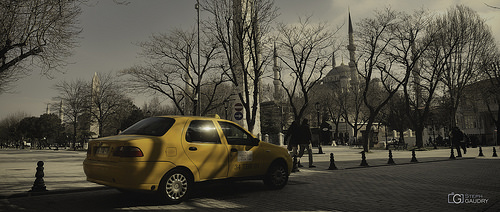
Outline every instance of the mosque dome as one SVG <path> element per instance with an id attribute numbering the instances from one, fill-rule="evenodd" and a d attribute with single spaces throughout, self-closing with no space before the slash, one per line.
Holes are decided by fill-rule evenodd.
<path id="1" fill-rule="evenodd" d="M 348 65 L 342 64 L 339 66 L 335 67 L 329 72 L 328 72 L 324 78 L 324 81 L 329 82 L 333 82 L 341 80 L 343 78 L 350 78 L 351 74 L 350 75 L 351 69 Z"/>

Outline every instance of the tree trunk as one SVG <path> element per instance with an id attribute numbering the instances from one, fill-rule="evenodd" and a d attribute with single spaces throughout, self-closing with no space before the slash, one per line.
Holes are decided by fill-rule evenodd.
<path id="1" fill-rule="evenodd" d="M 367 134 L 366 132 L 366 137 L 363 138 L 363 151 L 365 152 L 369 152 L 370 143 L 370 139 L 373 135 L 372 130 L 371 132 L 371 128 L 373 125 L 373 121 L 371 121 L 369 120 L 367 124 L 365 130 L 366 128 Z"/>
<path id="2" fill-rule="evenodd" d="M 72 147 L 73 145 L 73 150 L 76 150 L 76 146 L 77 134 L 76 135 L 77 131 L 77 128 L 76 121 L 75 121 L 73 129 L 73 143 Z"/>
<path id="3" fill-rule="evenodd" d="M 415 131 L 416 141 L 416 146 L 419 148 L 423 148 L 423 131 L 424 127 L 422 126 L 420 125 L 422 124 L 417 124 Z"/>
<path id="4" fill-rule="evenodd" d="M 496 129 L 496 141 L 495 145 L 499 145 L 500 143 L 500 102 L 498 105 L 497 115 L 497 119 L 495 123 L 497 131 Z"/>

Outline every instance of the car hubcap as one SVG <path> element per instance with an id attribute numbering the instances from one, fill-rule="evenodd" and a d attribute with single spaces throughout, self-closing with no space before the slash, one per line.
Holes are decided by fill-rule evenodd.
<path id="1" fill-rule="evenodd" d="M 188 184 L 187 179 L 184 175 L 180 174 L 173 174 L 173 175 L 169 177 L 166 183 L 166 192 L 169 198 L 174 199 L 179 199 L 183 197 L 186 193 L 188 188 Z"/>
<path id="2" fill-rule="evenodd" d="M 284 183 L 286 179 L 286 173 L 283 167 L 278 167 L 280 168 L 277 168 L 273 175 L 273 180 L 275 185 L 280 185 Z"/>

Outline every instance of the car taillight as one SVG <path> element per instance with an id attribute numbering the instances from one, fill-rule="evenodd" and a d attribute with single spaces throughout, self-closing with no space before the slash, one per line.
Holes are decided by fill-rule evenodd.
<path id="1" fill-rule="evenodd" d="M 132 146 L 120 146 L 114 151 L 113 156 L 122 157 L 142 157 L 144 156 L 143 153 L 140 148 Z"/>

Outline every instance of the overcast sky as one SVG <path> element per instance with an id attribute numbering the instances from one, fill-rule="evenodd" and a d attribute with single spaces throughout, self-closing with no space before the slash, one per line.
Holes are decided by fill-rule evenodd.
<path id="1" fill-rule="evenodd" d="M 66 73 L 54 73 L 54 79 L 48 79 L 37 72 L 33 72 L 31 76 L 19 80 L 11 93 L 0 94 L 0 120 L 14 113 L 23 112 L 33 116 L 38 116 L 44 113 L 48 103 L 53 103 L 52 98 L 58 95 L 57 91 L 52 87 L 59 81 L 80 79 L 90 81 L 95 72 L 116 72 L 142 62 L 137 53 L 141 50 L 134 43 L 147 40 L 152 33 L 167 32 L 175 28 L 193 28 L 196 23 L 196 11 L 194 7 L 196 0 L 130 0 L 128 5 L 118 5 L 109 0 L 96 1 L 90 0 L 90 6 L 84 6 L 80 19 L 80 23 L 83 30 L 78 46 L 74 51 L 74 55 L 68 59 L 71 64 L 66 67 Z M 375 9 L 390 7 L 395 10 L 411 12 L 415 9 L 423 7 L 434 13 L 442 13 L 456 4 L 463 4 L 478 12 L 481 16 L 492 29 L 496 42 L 500 44 L 500 10 L 487 7 L 484 3 L 500 7 L 500 0 L 356 0 L 275 0 L 275 4 L 279 9 L 280 16 L 277 21 L 295 21 L 299 15 L 312 14 L 314 20 L 328 21 L 332 26 L 340 26 L 346 22 L 348 8 L 350 8 L 353 23 L 356 28 L 356 22 L 364 18 L 372 16 Z M 140 108 L 149 97 L 145 94 L 132 96 L 135 100 L 135 104 Z M 345 39 L 348 29 L 344 26 L 339 33 Z M 208 15 L 201 12 L 200 16 L 201 20 Z"/>

